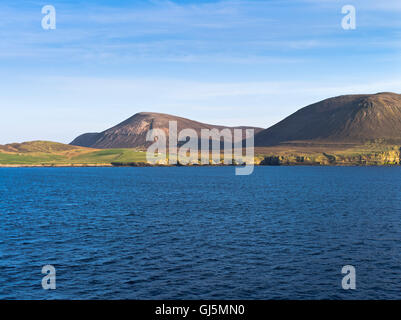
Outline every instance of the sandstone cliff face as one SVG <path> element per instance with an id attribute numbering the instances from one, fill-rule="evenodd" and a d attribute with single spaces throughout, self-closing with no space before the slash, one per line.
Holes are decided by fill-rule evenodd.
<path id="1" fill-rule="evenodd" d="M 265 156 L 263 160 L 258 164 L 263 165 L 277 166 L 280 165 L 356 165 L 360 166 L 379 165 L 401 165 L 401 148 L 394 146 L 393 150 L 372 152 L 366 152 L 359 154 L 331 154 L 321 153 L 310 155 L 271 155 Z"/>
<path id="2" fill-rule="evenodd" d="M 369 154 L 364 155 L 346 156 L 341 157 L 341 156 L 336 159 L 335 164 L 343 164 L 348 165 L 346 164 L 367 165 L 400 165 L 400 151 L 390 151 L 388 152 L 380 152 Z"/>

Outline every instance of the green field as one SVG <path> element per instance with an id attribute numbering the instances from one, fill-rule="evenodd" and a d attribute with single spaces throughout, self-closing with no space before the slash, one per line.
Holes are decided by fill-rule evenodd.
<path id="1" fill-rule="evenodd" d="M 109 165 L 113 162 L 146 162 L 146 153 L 142 151 L 133 149 L 114 149 L 100 150 L 73 146 L 44 141 L 36 141 L 19 144 L 13 144 L 0 146 L 0 165 L 36 165 Z"/>
<path id="2" fill-rule="evenodd" d="M 41 141 L 0 145 L 0 166 L 99 166 L 124 165 L 139 165 L 146 162 L 146 152 L 136 149 L 105 149 L 101 150 L 68 145 L 53 142 Z M 316 147 L 310 146 L 283 146 L 263 148 L 256 148 L 254 160 L 256 164 L 273 165 L 401 165 L 401 146 L 389 145 L 381 143 L 372 143 L 360 146 L 344 147 L 340 149 L 333 146 Z"/>

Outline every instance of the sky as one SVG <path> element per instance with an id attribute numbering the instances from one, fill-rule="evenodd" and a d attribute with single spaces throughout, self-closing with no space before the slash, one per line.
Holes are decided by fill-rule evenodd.
<path id="1" fill-rule="evenodd" d="M 401 92 L 401 1 L 397 0 L 284 0 L 168 1 L 160 0 L 144 1 L 106 0 L 66 1 L 56 0 L 37 1 L 3 0 L 0 4 L 0 144 L 37 140 L 47 140 L 68 143 L 81 133 L 102 131 L 141 111 L 168 113 L 212 124 L 269 127 L 302 107 L 329 97 L 354 93 Z M 42 29 L 42 7 L 46 5 L 53 5 L 56 11 L 56 29 Z M 345 15 L 341 12 L 344 5 L 353 5 L 356 10 L 356 29 L 344 30 L 341 23 Z"/>

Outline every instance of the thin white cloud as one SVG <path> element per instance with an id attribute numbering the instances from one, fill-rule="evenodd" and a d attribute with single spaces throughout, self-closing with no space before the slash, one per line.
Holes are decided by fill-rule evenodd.
<path id="1" fill-rule="evenodd" d="M 342 84 L 330 83 L 294 81 L 222 82 L 188 81 L 175 79 L 147 78 L 40 77 L 36 78 L 26 77 L 15 79 L 9 79 L 9 84 L 3 87 L 2 106 L 7 107 L 7 117 L 0 118 L 0 143 L 30 139 L 45 139 L 68 142 L 81 133 L 89 131 L 101 131 L 140 111 L 153 111 L 178 115 L 209 123 L 231 125 L 251 125 L 265 127 L 272 125 L 302 107 L 326 98 L 343 94 L 374 93 L 385 91 L 398 91 L 401 86 L 401 79 L 366 81 L 356 85 L 351 79 Z M 18 90 L 15 90 L 15 82 L 18 82 Z M 18 119 L 18 125 L 11 120 Z M 24 117 L 19 117 L 23 111 Z"/>

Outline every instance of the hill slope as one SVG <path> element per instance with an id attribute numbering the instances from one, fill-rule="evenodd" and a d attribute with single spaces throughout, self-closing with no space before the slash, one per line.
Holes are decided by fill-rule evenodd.
<path id="1" fill-rule="evenodd" d="M 0 145 L 0 167 L 3 166 L 81 166 L 94 165 L 111 166 L 111 162 L 146 162 L 146 154 L 143 152 L 138 152 L 132 149 L 122 149 L 102 150 L 68 145 L 60 143 L 47 141 L 30 141 L 32 142 L 15 143 L 4 145 Z"/>
<path id="2" fill-rule="evenodd" d="M 115 126 L 100 133 L 88 133 L 81 135 L 70 143 L 72 145 L 102 149 L 111 148 L 125 148 L 146 147 L 153 143 L 146 141 L 146 135 L 149 130 L 153 128 L 161 129 L 166 133 L 166 137 L 168 137 L 169 125 L 169 121 L 177 121 L 178 132 L 186 128 L 194 129 L 200 138 L 201 129 L 211 129 L 215 128 L 219 130 L 226 128 L 232 130 L 235 128 L 240 128 L 244 129 L 252 127 L 228 127 L 211 125 L 171 115 L 158 113 L 141 112 L 136 114 L 123 122 Z M 255 134 L 261 131 L 261 128 L 252 128 L 255 129 Z"/>
<path id="3" fill-rule="evenodd" d="M 351 95 L 341 96 L 324 100 L 301 109 L 275 125 L 258 133 L 255 137 L 255 146 L 270 146 L 295 143 L 314 143 L 361 144 L 379 139 L 392 143 L 401 143 L 401 95 L 393 93 L 379 93 L 371 95 Z"/>
<path id="4" fill-rule="evenodd" d="M 90 149 L 81 147 L 68 145 L 60 143 L 48 141 L 29 141 L 31 142 L 13 143 L 4 145 L 0 145 L 0 152 L 7 153 L 44 153 L 63 154 L 72 152 L 76 151 L 77 152 L 81 152 L 90 151 Z"/>

